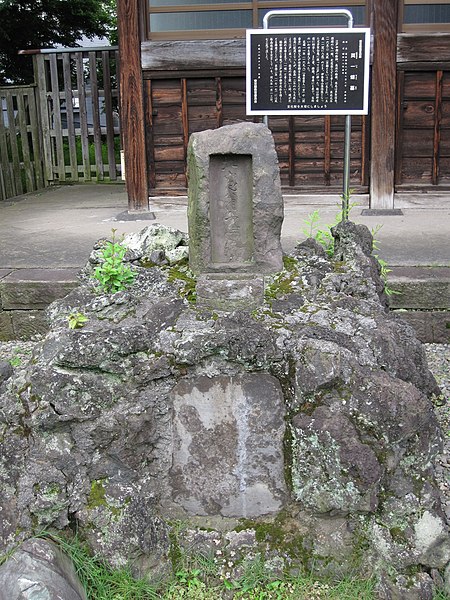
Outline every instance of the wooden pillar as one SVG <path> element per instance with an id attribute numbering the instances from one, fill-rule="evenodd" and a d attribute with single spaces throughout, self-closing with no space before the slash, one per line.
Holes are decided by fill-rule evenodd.
<path id="1" fill-rule="evenodd" d="M 392 210 L 394 206 L 395 133 L 396 129 L 396 63 L 398 20 L 398 10 L 402 0 L 372 0 L 373 65 L 372 70 L 371 134 L 371 168 L 370 191 L 370 208 L 380 210 Z"/>
<path id="2" fill-rule="evenodd" d="M 117 0 L 117 8 L 119 43 L 120 73 L 120 118 L 126 169 L 126 185 L 128 197 L 128 211 L 133 212 L 143 212 L 149 210 L 149 196 L 145 136 L 144 100 L 141 61 L 141 45 L 139 0 Z"/>

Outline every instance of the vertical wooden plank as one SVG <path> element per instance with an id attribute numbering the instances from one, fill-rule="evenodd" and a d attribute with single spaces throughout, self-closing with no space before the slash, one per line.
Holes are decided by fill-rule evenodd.
<path id="1" fill-rule="evenodd" d="M 17 135 L 12 92 L 9 89 L 6 93 L 6 101 L 8 121 L 10 148 L 12 159 L 12 170 L 14 178 L 12 188 L 13 186 L 14 195 L 19 195 L 23 193 L 23 189 L 21 175 L 21 167 L 17 139 Z"/>
<path id="2" fill-rule="evenodd" d="M 369 177 L 369 142 L 370 138 L 369 131 L 369 119 L 364 114 L 361 118 L 361 171 L 360 184 L 364 187 L 368 185 Z"/>
<path id="3" fill-rule="evenodd" d="M 399 71 L 397 77 L 397 99 L 396 106 L 397 104 L 396 117 L 396 136 L 395 143 L 396 141 L 395 152 L 395 175 L 394 180 L 396 185 L 402 184 L 403 154 L 403 138 L 404 104 L 404 86 L 405 76 L 404 71 Z"/>
<path id="4" fill-rule="evenodd" d="M 93 132 L 96 163 L 95 167 L 96 171 L 96 177 L 97 181 L 102 181 L 104 178 L 104 167 L 102 153 L 101 131 L 99 93 L 97 69 L 97 56 L 95 51 L 89 51 L 89 66 L 93 115 Z"/>
<path id="5" fill-rule="evenodd" d="M 152 85 L 151 80 L 144 80 L 145 106 L 146 106 L 145 115 L 145 127 L 147 151 L 147 170 L 149 178 L 149 184 L 153 189 L 156 185 L 156 170 L 154 150 L 153 119 L 153 108 Z"/>
<path id="6" fill-rule="evenodd" d="M 216 77 L 216 122 L 219 129 L 223 124 L 223 103 L 222 82 L 222 77 Z"/>
<path id="7" fill-rule="evenodd" d="M 77 156 L 76 147 L 76 138 L 74 122 L 73 100 L 73 96 L 71 72 L 71 55 L 68 53 L 63 53 L 63 69 L 64 93 L 66 106 L 67 126 L 69 152 L 70 166 L 70 176 L 72 181 L 79 181 Z"/>
<path id="8" fill-rule="evenodd" d="M 372 5 L 374 42 L 373 47 L 371 127 L 371 162 L 370 207 L 374 209 L 394 209 L 395 134 L 396 116 L 396 60 L 398 8 L 399 0 L 373 0 Z"/>
<path id="9" fill-rule="evenodd" d="M 185 186 L 187 187 L 188 183 L 187 176 L 187 151 L 189 139 L 189 126 L 188 111 L 187 88 L 187 82 L 185 78 L 181 78 L 181 111 L 182 121 L 183 143 L 184 154 L 185 170 Z"/>
<path id="10" fill-rule="evenodd" d="M 27 110 L 25 105 L 24 98 L 28 94 L 26 89 L 17 90 L 17 119 L 19 127 L 23 162 L 23 168 L 25 176 L 25 184 L 27 192 L 36 190 L 34 170 L 31 160 L 31 156 L 29 142 L 27 120 Z"/>
<path id="11" fill-rule="evenodd" d="M 45 58 L 43 54 L 39 54 L 34 56 L 35 64 L 35 73 L 37 78 L 38 90 L 38 104 L 40 119 L 40 124 L 42 135 L 43 156 L 45 175 L 45 184 L 48 185 L 48 183 L 54 180 L 50 127 L 48 92 Z"/>
<path id="12" fill-rule="evenodd" d="M 0 156 L 2 167 L 1 171 L 3 177 L 2 186 L 4 190 L 4 199 L 14 196 L 14 192 L 12 182 L 10 165 L 8 153 L 8 141 L 7 143 L 8 132 L 5 125 L 3 108 L 6 101 L 6 95 L 3 91 L 0 95 Z"/>
<path id="13" fill-rule="evenodd" d="M 331 118 L 328 114 L 324 118 L 324 177 L 326 186 L 330 186 L 331 182 Z"/>
<path id="14" fill-rule="evenodd" d="M 111 79 L 110 58 L 111 54 L 107 51 L 102 51 L 102 57 L 104 84 L 105 110 L 106 122 L 106 130 L 107 146 L 109 170 L 109 177 L 111 181 L 115 181 L 117 179 L 116 168 L 116 162 L 114 146 L 114 130 L 113 117 Z"/>
<path id="15" fill-rule="evenodd" d="M 55 146 L 56 150 L 57 170 L 59 181 L 63 182 L 66 180 L 65 163 L 63 147 L 62 125 L 61 116 L 61 107 L 57 60 L 57 54 L 53 53 L 49 55 L 50 67 L 51 94 L 52 100 L 53 127 Z"/>
<path id="16" fill-rule="evenodd" d="M 4 177 L 4 172 L 6 172 L 2 169 L 0 169 L 0 201 L 7 199 L 5 188 Z"/>
<path id="17" fill-rule="evenodd" d="M 294 116 L 289 116 L 288 123 L 289 132 L 288 155 L 289 182 L 289 186 L 294 188 L 295 184 L 295 163 L 296 159 L 295 144 L 295 120 Z"/>
<path id="18" fill-rule="evenodd" d="M 438 185 L 439 181 L 439 165 L 440 147 L 441 131 L 442 109 L 443 72 L 442 70 L 436 71 L 435 99 L 434 122 L 433 149 L 432 176 L 432 185 Z"/>
<path id="19" fill-rule="evenodd" d="M 89 152 L 89 135 L 87 118 L 86 99 L 86 92 L 84 72 L 83 52 L 76 52 L 76 73 L 78 93 L 81 143 L 83 168 L 83 177 L 84 181 L 91 181 L 91 170 Z"/>
<path id="20" fill-rule="evenodd" d="M 38 113 L 37 108 L 37 101 L 36 97 L 38 89 L 33 86 L 30 90 L 28 101 L 30 120 L 30 128 L 32 144 L 32 152 L 37 189 L 42 189 L 45 185 L 43 169 L 41 140 L 43 139 L 40 134 Z"/>
<path id="21" fill-rule="evenodd" d="M 399 0 L 398 3 L 398 14 L 397 18 L 398 28 L 398 32 L 402 32 L 403 31 L 404 13 L 404 0 Z"/>
<path id="22" fill-rule="evenodd" d="M 120 115 L 126 166 L 126 180 L 129 210 L 140 211 L 148 211 L 149 207 L 148 198 L 148 180 L 144 125 L 145 121 L 144 116 L 143 90 L 140 49 L 139 13 L 137 0 L 117 0 L 117 8 L 120 60 Z"/>

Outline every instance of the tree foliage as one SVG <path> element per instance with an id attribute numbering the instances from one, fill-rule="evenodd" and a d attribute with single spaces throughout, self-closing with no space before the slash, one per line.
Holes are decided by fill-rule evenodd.
<path id="1" fill-rule="evenodd" d="M 0 84 L 11 83 L 29 83 L 33 81 L 32 63 L 29 57 L 18 55 L 19 50 L 50 48 L 60 45 L 71 47 L 79 45 L 79 40 L 83 35 L 89 38 L 108 35 L 115 27 L 115 0 L 0 0 Z"/>

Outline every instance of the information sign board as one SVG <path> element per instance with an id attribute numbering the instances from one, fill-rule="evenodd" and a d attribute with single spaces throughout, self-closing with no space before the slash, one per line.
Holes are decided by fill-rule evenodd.
<path id="1" fill-rule="evenodd" d="M 247 115 L 317 114 L 336 114 L 355 115 L 368 114 L 369 61 L 370 53 L 370 30 L 365 28 L 291 29 L 263 29 L 247 30 L 246 94 L 247 100 Z"/>

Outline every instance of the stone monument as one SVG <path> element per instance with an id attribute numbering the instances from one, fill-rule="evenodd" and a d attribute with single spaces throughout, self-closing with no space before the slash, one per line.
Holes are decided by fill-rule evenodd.
<path id="1" fill-rule="evenodd" d="M 206 307 L 229 310 L 246 307 L 253 308 L 263 302 L 264 284 L 263 275 L 277 272 L 282 269 L 282 254 L 280 238 L 283 215 L 283 202 L 277 157 L 271 132 L 262 124 L 240 123 L 216 129 L 195 133 L 191 136 L 188 150 L 190 266 L 197 275 L 197 305 Z"/>

